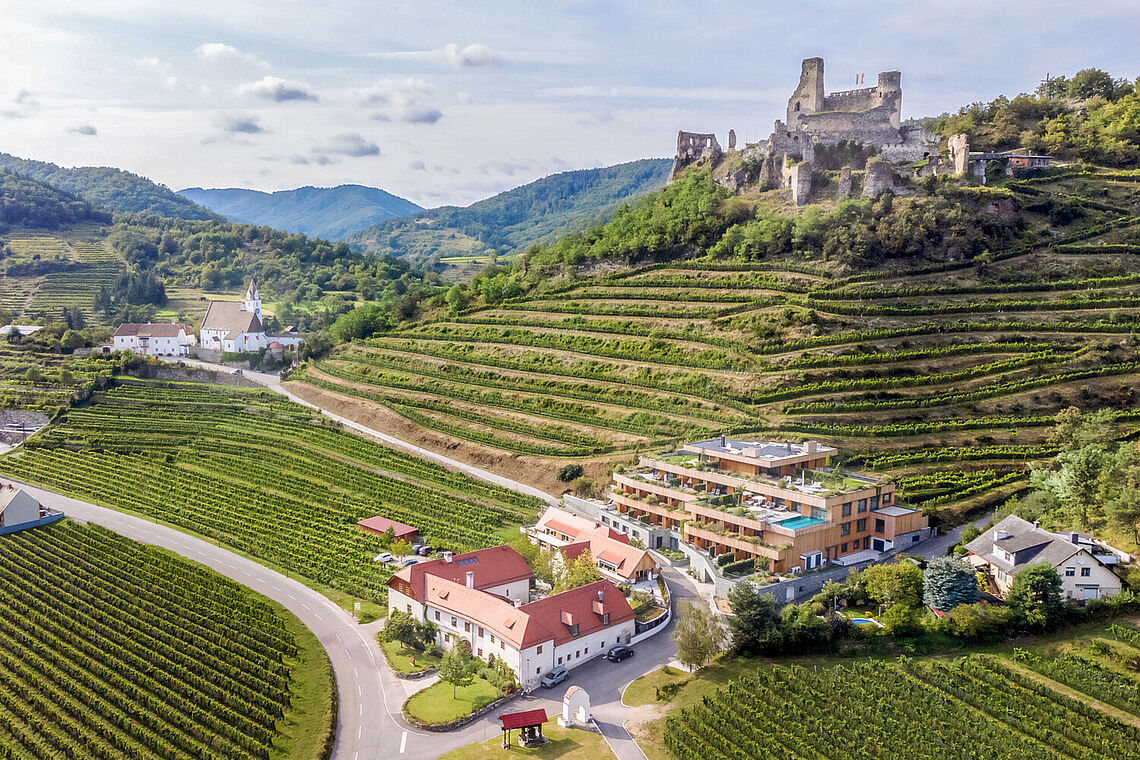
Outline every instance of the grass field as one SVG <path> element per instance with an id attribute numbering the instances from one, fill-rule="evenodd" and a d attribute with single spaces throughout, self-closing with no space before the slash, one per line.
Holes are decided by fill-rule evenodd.
<path id="1" fill-rule="evenodd" d="M 493 701 L 501 696 L 499 690 L 482 677 L 476 677 L 469 686 L 455 687 L 445 682 L 440 681 L 412 695 L 405 704 L 404 709 L 405 714 L 424 724 L 445 724 L 468 715 Z"/>
<path id="2" fill-rule="evenodd" d="M 633 461 L 638 452 L 726 432 L 823 439 L 839 447 L 851 463 L 902 478 L 903 497 L 932 509 L 1016 490 L 1029 462 L 1053 455 L 1045 444 L 1054 413 L 1070 405 L 1121 409 L 1128 430 L 1136 429 L 1134 388 L 1140 379 L 1140 245 L 1140 193 L 1108 174 L 1098 178 L 1060 179 L 1013 190 L 1029 230 L 1007 250 L 993 251 L 984 267 L 953 260 L 855 274 L 833 261 L 754 261 L 700 259 L 657 264 L 573 281 L 554 279 L 527 296 L 453 315 L 436 312 L 405 328 L 338 348 L 328 358 L 293 375 L 294 392 L 369 410 L 420 444 L 504 469 L 542 488 L 556 489 L 553 473 L 567 461 L 580 461 L 600 485 L 614 464 Z M 1051 196 L 1084 204 L 1079 220 L 1056 229 L 1032 206 Z"/>
<path id="3" fill-rule="evenodd" d="M 417 673 L 439 665 L 443 656 L 434 654 L 427 650 L 417 651 L 409 648 L 400 642 L 379 640 L 379 645 L 389 664 L 396 671 L 407 674 Z"/>
<path id="4" fill-rule="evenodd" d="M 440 760 L 499 760 L 504 757 L 523 758 L 534 758 L 538 760 L 596 760 L 614 757 L 601 734 L 577 728 L 561 728 L 554 718 L 543 724 L 543 734 L 550 742 L 534 749 L 522 749 L 517 744 L 517 732 L 513 735 L 516 740 L 508 751 L 502 748 L 502 739 L 497 737 L 463 747 L 441 756 Z"/>
<path id="5" fill-rule="evenodd" d="M 295 575 L 346 603 L 358 599 L 382 602 L 391 567 L 372 560 L 383 548 L 380 538 L 360 531 L 355 522 L 379 514 L 416 526 L 432 545 L 459 551 L 493 545 L 537 514 L 538 502 L 340 431 L 308 410 L 273 393 L 194 384 L 139 383 L 96 393 L 91 404 L 65 411 L 57 422 L 0 460 L 0 473 L 116 509 L 137 513 L 193 532 Z"/>
<path id="6" fill-rule="evenodd" d="M 325 652 L 296 619 L 237 584 L 158 549 L 147 547 L 93 526 L 65 522 L 1 537 L 0 641 L 5 656 L 0 661 L 0 750 L 5 757 L 166 758 L 311 758 L 332 729 L 332 678 Z"/>

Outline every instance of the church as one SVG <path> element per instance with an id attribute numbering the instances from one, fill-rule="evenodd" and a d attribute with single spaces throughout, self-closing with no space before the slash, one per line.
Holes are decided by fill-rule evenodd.
<path id="1" fill-rule="evenodd" d="M 285 333 L 267 333 L 262 322 L 262 302 L 255 282 L 251 279 L 243 301 L 211 301 L 201 324 L 199 343 L 202 348 L 220 350 L 227 353 L 251 352 L 270 347 L 274 342 L 283 347 L 295 347 L 303 341 L 301 335 L 291 328 Z"/>

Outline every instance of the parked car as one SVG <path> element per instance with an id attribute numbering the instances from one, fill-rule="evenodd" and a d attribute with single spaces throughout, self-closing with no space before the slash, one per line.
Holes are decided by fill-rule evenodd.
<path id="1" fill-rule="evenodd" d="M 407 567 L 411 565 L 417 564 L 419 560 L 415 557 L 407 557 L 402 560 L 399 564 L 400 567 Z"/>
<path id="2" fill-rule="evenodd" d="M 612 662 L 620 662 L 625 659 L 634 655 L 634 650 L 628 646 L 620 645 L 609 648 L 606 654 L 606 658 Z"/>
<path id="3" fill-rule="evenodd" d="M 373 561 L 380 562 L 384 562 L 388 563 L 392 562 L 394 558 L 392 554 L 388 552 L 382 552 L 376 556 Z"/>
<path id="4" fill-rule="evenodd" d="M 565 680 L 568 676 L 568 670 L 564 667 L 558 666 L 541 677 L 540 684 L 545 688 L 552 688 Z"/>
<path id="5" fill-rule="evenodd" d="M 411 550 L 412 554 L 419 554 L 419 550 L 424 544 L 420 542 L 411 544 Z"/>
<path id="6" fill-rule="evenodd" d="M 421 556 L 429 556 L 433 549 L 430 545 L 424 545 L 420 546 L 416 553 Z"/>

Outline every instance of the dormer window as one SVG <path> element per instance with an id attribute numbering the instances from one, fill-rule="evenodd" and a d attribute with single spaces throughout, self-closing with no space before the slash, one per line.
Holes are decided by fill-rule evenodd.
<path id="1" fill-rule="evenodd" d="M 602 621 L 602 625 L 609 625 L 610 619 L 610 613 L 606 612 L 601 615 Z"/>
<path id="2" fill-rule="evenodd" d="M 569 626 L 570 634 L 573 637 L 577 637 L 579 634 L 579 625 L 575 623 Z"/>

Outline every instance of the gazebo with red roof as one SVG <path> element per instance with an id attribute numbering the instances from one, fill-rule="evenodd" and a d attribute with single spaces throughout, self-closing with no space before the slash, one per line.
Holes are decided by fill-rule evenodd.
<path id="1" fill-rule="evenodd" d="M 547 741 L 542 732 L 542 727 L 547 719 L 545 710 L 541 709 L 532 710 L 503 714 L 499 718 L 502 723 L 504 750 L 510 747 L 510 732 L 516 729 L 520 730 L 519 741 L 524 748 L 536 746 Z"/>

